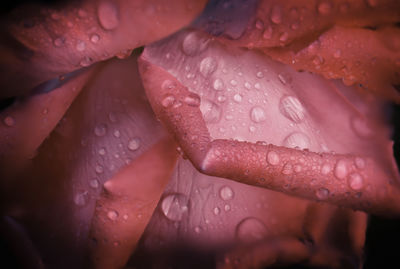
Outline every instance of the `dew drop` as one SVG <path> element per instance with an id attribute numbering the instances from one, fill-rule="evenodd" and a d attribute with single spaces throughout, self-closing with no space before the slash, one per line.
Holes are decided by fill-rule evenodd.
<path id="1" fill-rule="evenodd" d="M 268 230 L 266 226 L 262 221 L 258 219 L 253 217 L 248 217 L 250 218 L 246 218 L 239 223 L 236 228 L 236 237 L 241 241 L 246 243 L 250 243 L 264 239 L 268 234 Z"/>
<path id="2" fill-rule="evenodd" d="M 353 173 L 349 175 L 348 181 L 350 188 L 357 191 L 362 189 L 363 187 L 363 178 L 360 174 L 356 173 Z"/>
<path id="3" fill-rule="evenodd" d="M 267 117 L 266 116 L 265 111 L 262 107 L 258 106 L 254 106 L 250 111 L 250 118 L 253 122 L 258 123 L 260 123 L 266 121 Z"/>
<path id="4" fill-rule="evenodd" d="M 16 123 L 14 118 L 10 116 L 6 116 L 3 120 L 3 122 L 6 126 L 11 127 L 15 125 L 15 123 Z"/>
<path id="5" fill-rule="evenodd" d="M 214 215 L 219 215 L 221 211 L 219 207 L 215 207 L 213 210 Z"/>
<path id="6" fill-rule="evenodd" d="M 235 80 L 233 78 L 230 82 L 231 85 L 233 86 L 237 86 L 238 84 L 239 83 Z"/>
<path id="7" fill-rule="evenodd" d="M 227 212 L 231 210 L 231 208 L 229 204 L 226 204 L 224 207 L 224 211 Z"/>
<path id="8" fill-rule="evenodd" d="M 175 97 L 171 94 L 167 94 L 167 96 L 166 94 L 161 102 L 161 105 L 166 108 L 170 107 L 171 106 L 175 103 Z"/>
<path id="9" fill-rule="evenodd" d="M 202 100 L 200 105 L 200 109 L 203 115 L 204 119 L 206 123 L 217 123 L 220 121 L 222 113 L 222 110 L 220 106 L 209 100 L 205 99 L 206 100 Z"/>
<path id="10" fill-rule="evenodd" d="M 197 107 L 200 105 L 200 97 L 196 94 L 192 93 L 188 93 L 190 94 L 184 98 L 184 101 L 188 106 Z"/>
<path id="11" fill-rule="evenodd" d="M 332 9 L 332 4 L 326 1 L 321 2 L 318 6 L 318 12 L 322 15 L 326 15 L 330 13 Z"/>
<path id="12" fill-rule="evenodd" d="M 86 204 L 87 200 L 87 193 L 86 191 L 84 192 L 80 192 L 76 193 L 74 197 L 74 201 L 75 205 L 80 206 L 84 206 Z"/>
<path id="13" fill-rule="evenodd" d="M 267 155 L 267 162 L 272 165 L 276 165 L 279 164 L 280 158 L 278 154 L 274 151 L 269 151 Z"/>
<path id="14" fill-rule="evenodd" d="M 273 23 L 278 24 L 282 23 L 282 12 L 280 7 L 278 6 L 274 6 L 272 9 L 270 18 Z"/>
<path id="15" fill-rule="evenodd" d="M 224 81 L 223 83 L 222 79 L 218 78 L 214 80 L 213 87 L 216 91 L 220 91 L 224 89 Z"/>
<path id="16" fill-rule="evenodd" d="M 219 194 L 220 194 L 221 199 L 226 201 L 229 200 L 233 199 L 234 195 L 233 189 L 228 186 L 223 186 L 220 190 Z"/>
<path id="17" fill-rule="evenodd" d="M 100 137 L 106 135 L 107 130 L 107 126 L 104 124 L 99 124 L 101 125 L 97 125 L 94 129 L 94 133 L 95 135 Z"/>
<path id="18" fill-rule="evenodd" d="M 128 149 L 132 151 L 135 151 L 140 148 L 140 139 L 138 138 L 135 138 L 131 139 L 128 143 Z"/>
<path id="19" fill-rule="evenodd" d="M 217 68 L 217 64 L 216 60 L 212 57 L 206 57 L 200 62 L 199 69 L 201 74 L 205 77 L 207 77 L 214 73 Z"/>
<path id="20" fill-rule="evenodd" d="M 299 123 L 303 121 L 305 116 L 305 110 L 302 105 L 301 103 L 296 97 L 292 96 L 284 96 L 280 101 L 279 108 L 281 113 L 287 118 L 292 121 L 296 123 Z"/>
<path id="21" fill-rule="evenodd" d="M 334 172 L 335 176 L 339 179 L 342 179 L 346 177 L 348 172 L 347 166 L 345 161 L 344 160 L 340 160 L 336 163 Z"/>
<path id="22" fill-rule="evenodd" d="M 329 190 L 325 188 L 320 188 L 316 191 L 316 195 L 319 200 L 324 200 L 328 198 L 329 194 Z"/>
<path id="23" fill-rule="evenodd" d="M 256 74 L 256 77 L 259 78 L 263 78 L 264 77 L 264 73 L 262 71 L 258 71 Z"/>
<path id="24" fill-rule="evenodd" d="M 78 40 L 76 44 L 76 50 L 80 52 L 84 51 L 86 47 L 86 46 L 85 42 L 84 42 L 80 40 Z"/>
<path id="25" fill-rule="evenodd" d="M 285 138 L 283 142 L 283 145 L 289 148 L 295 148 L 297 147 L 301 149 L 306 149 L 310 148 L 310 141 L 309 137 L 305 134 L 301 132 L 295 132 L 293 133 L 292 133 Z"/>
<path id="26" fill-rule="evenodd" d="M 258 19 L 257 19 L 255 23 L 255 25 L 256 29 L 261 30 L 265 29 L 264 28 L 264 24 L 262 20 Z"/>
<path id="27" fill-rule="evenodd" d="M 114 210 L 111 210 L 107 212 L 107 216 L 109 219 L 114 221 L 118 218 L 119 214 L 118 212 Z"/>
<path id="28" fill-rule="evenodd" d="M 99 42 L 100 38 L 101 37 L 97 34 L 92 34 L 90 38 L 90 41 L 95 44 Z"/>
<path id="29" fill-rule="evenodd" d="M 100 150 L 99 148 L 99 152 L 98 150 L 99 155 L 104 156 L 106 153 L 106 149 L 105 148 L 101 148 Z"/>
<path id="30" fill-rule="evenodd" d="M 235 102 L 240 103 L 242 100 L 242 96 L 241 95 L 237 93 L 237 94 L 234 95 L 233 98 Z"/>
<path id="31" fill-rule="evenodd" d="M 62 37 L 58 37 L 60 38 L 56 38 L 53 42 L 53 43 L 55 47 L 60 47 L 64 45 L 65 39 Z"/>
<path id="32" fill-rule="evenodd" d="M 115 130 L 113 133 L 114 137 L 119 138 L 120 136 L 120 131 L 119 130 Z"/>
<path id="33" fill-rule="evenodd" d="M 92 59 L 90 57 L 86 56 L 84 56 L 81 60 L 79 64 L 79 65 L 83 67 L 87 67 L 91 65 L 92 63 Z"/>
<path id="34" fill-rule="evenodd" d="M 107 30 L 111 30 L 116 28 L 118 26 L 119 22 L 119 16 L 117 7 L 113 2 L 109 1 L 102 1 L 99 5 L 97 10 L 99 21 L 102 27 Z"/>
<path id="35" fill-rule="evenodd" d="M 208 42 L 208 40 L 199 36 L 199 34 L 195 32 L 190 32 L 192 33 L 187 34 L 182 43 L 182 50 L 186 55 L 191 56 L 195 55 L 203 51 L 207 48 Z"/>
<path id="36" fill-rule="evenodd" d="M 100 174 L 103 173 L 104 169 L 103 166 L 99 165 L 96 165 L 95 169 L 96 173 Z"/>
<path id="37" fill-rule="evenodd" d="M 175 221 L 181 221 L 188 212 L 189 210 L 189 201 L 188 197 L 182 194 L 171 194 L 164 197 L 161 203 L 161 208 L 164 215 L 164 216 L 170 220 Z"/>
<path id="38" fill-rule="evenodd" d="M 365 167 L 365 161 L 364 159 L 360 157 L 356 157 L 355 160 L 356 167 L 360 169 L 364 169 Z"/>
<path id="39" fill-rule="evenodd" d="M 197 225 L 194 229 L 195 233 L 199 234 L 201 232 L 201 228 L 198 226 Z"/>
<path id="40" fill-rule="evenodd" d="M 273 30 L 271 26 L 269 26 L 264 30 L 263 35 L 263 39 L 266 39 L 267 40 L 272 38 Z"/>
<path id="41" fill-rule="evenodd" d="M 91 187 L 95 189 L 99 187 L 99 181 L 96 179 L 92 179 L 92 181 L 91 179 L 89 183 L 90 187 Z"/>

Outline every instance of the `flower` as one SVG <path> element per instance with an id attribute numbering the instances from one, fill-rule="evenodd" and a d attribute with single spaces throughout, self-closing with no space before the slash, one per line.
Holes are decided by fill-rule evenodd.
<path id="1" fill-rule="evenodd" d="M 122 268 L 127 262 L 140 267 L 192 266 L 193 259 L 201 267 L 218 266 L 225 268 L 254 266 L 260 268 L 273 264 L 276 260 L 292 264 L 308 261 L 309 265 L 341 267 L 345 264 L 360 264 L 365 235 L 367 214 L 337 207 L 338 205 L 380 214 L 398 214 L 397 181 L 399 176 L 393 160 L 389 130 L 382 120 L 383 97 L 398 101 L 398 93 L 390 84 L 398 84 L 398 28 L 392 25 L 399 20 L 395 0 L 376 7 L 374 2 L 363 3 L 304 1 L 297 3 L 270 1 L 211 1 L 190 27 L 186 27 L 203 9 L 205 1 L 142 2 L 138 1 L 86 1 L 82 3 L 70 3 L 62 7 L 22 6 L 7 15 L 3 47 L 2 74 L 3 98 L 17 97 L 15 102 L 2 110 L 1 149 L 5 226 L 12 236 L 25 239 L 24 252 L 38 268 L 86 267 L 86 261 L 94 268 Z M 342 240 L 331 239 L 331 233 Z M 187 260 L 182 253 L 194 258 Z"/>

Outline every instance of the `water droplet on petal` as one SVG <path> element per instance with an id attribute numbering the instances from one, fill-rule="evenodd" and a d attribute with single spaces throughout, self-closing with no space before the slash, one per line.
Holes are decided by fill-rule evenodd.
<path id="1" fill-rule="evenodd" d="M 233 199 L 234 193 L 232 189 L 228 186 L 225 186 L 221 188 L 219 193 L 222 200 L 229 200 Z"/>
<path id="2" fill-rule="evenodd" d="M 271 39 L 273 32 L 273 30 L 271 26 L 269 26 L 264 30 L 263 34 L 263 38 L 267 40 L 270 39 Z"/>
<path id="3" fill-rule="evenodd" d="M 342 179 L 346 177 L 348 172 L 347 166 L 345 161 L 344 160 L 340 160 L 336 163 L 334 172 L 335 176 L 339 179 Z"/>
<path id="4" fill-rule="evenodd" d="M 357 191 L 362 189 L 363 187 L 363 178 L 360 174 L 356 173 L 353 173 L 349 175 L 348 181 L 349 185 L 352 189 Z"/>
<path id="5" fill-rule="evenodd" d="M 187 34 L 182 43 L 182 50 L 186 55 L 191 56 L 195 55 L 205 50 L 207 47 L 209 41 L 207 39 L 200 37 L 198 33 L 196 32 L 192 32 L 188 34 Z"/>
<path id="6" fill-rule="evenodd" d="M 301 103 L 296 97 L 292 96 L 284 96 L 280 101 L 279 108 L 282 114 L 283 115 L 287 118 L 296 123 L 299 123 L 303 121 L 305 116 L 305 110 Z"/>
<path id="7" fill-rule="evenodd" d="M 272 9 L 270 18 L 273 23 L 278 24 L 282 23 L 282 12 L 280 7 L 278 6 L 274 6 Z"/>
<path id="8" fill-rule="evenodd" d="M 90 38 L 90 41 L 95 44 L 98 43 L 99 39 L 100 41 L 100 36 L 97 34 L 92 34 Z"/>
<path id="9" fill-rule="evenodd" d="M 114 210 L 111 210 L 107 212 L 107 216 L 109 219 L 114 221 L 118 218 L 119 214 L 118 212 Z"/>
<path id="10" fill-rule="evenodd" d="M 104 169 L 103 166 L 99 165 L 96 165 L 95 169 L 96 173 L 100 174 L 103 173 Z"/>
<path id="11" fill-rule="evenodd" d="M 204 119 L 206 123 L 217 123 L 220 121 L 222 113 L 221 107 L 213 102 L 209 100 L 205 99 L 206 100 L 202 100 L 200 105 L 200 109 L 203 115 Z"/>
<path id="12" fill-rule="evenodd" d="M 224 89 L 224 81 L 223 83 L 222 79 L 218 78 L 214 80 L 213 87 L 216 91 L 220 91 Z"/>
<path id="13" fill-rule="evenodd" d="M 164 215 L 166 217 L 170 220 L 175 221 L 181 221 L 188 212 L 189 210 L 189 201 L 188 197 L 182 194 L 171 194 L 169 195 L 164 197 L 161 203 L 161 208 Z"/>
<path id="14" fill-rule="evenodd" d="M 329 194 L 329 190 L 325 188 L 320 188 L 316 191 L 316 195 L 319 200 L 324 200 L 328 198 Z"/>
<path id="15" fill-rule="evenodd" d="M 3 120 L 4 124 L 9 127 L 11 127 L 15 125 L 15 120 L 14 118 L 10 116 L 6 116 Z"/>
<path id="16" fill-rule="evenodd" d="M 197 226 L 194 228 L 195 233 L 199 234 L 201 231 L 201 227 Z"/>
<path id="17" fill-rule="evenodd" d="M 99 181 L 96 179 L 91 179 L 89 183 L 90 187 L 95 188 L 95 189 L 99 187 Z"/>
<path id="18" fill-rule="evenodd" d="M 212 57 L 206 57 L 200 62 L 199 69 L 201 74 L 205 77 L 207 77 L 214 73 L 217 68 L 217 64 L 216 60 Z"/>
<path id="19" fill-rule="evenodd" d="M 119 16 L 117 7 L 113 2 L 109 1 L 102 1 L 99 5 L 97 10 L 98 14 L 99 21 L 102 27 L 107 30 L 111 30 L 116 28 L 118 26 L 119 22 Z"/>
<path id="20" fill-rule="evenodd" d="M 107 126 L 104 124 L 101 124 L 97 125 L 94 129 L 94 131 L 95 135 L 101 137 L 99 136 L 104 136 L 106 134 L 107 130 Z"/>
<path id="21" fill-rule="evenodd" d="M 365 167 L 365 161 L 364 159 L 360 157 L 356 157 L 355 160 L 356 167 L 360 169 L 364 169 Z"/>
<path id="22" fill-rule="evenodd" d="M 259 78 L 263 78 L 264 77 L 264 73 L 262 71 L 258 71 L 256 74 L 256 77 Z"/>
<path id="23" fill-rule="evenodd" d="M 234 101 L 238 103 L 240 103 L 242 100 L 242 96 L 239 94 L 235 94 L 233 97 Z"/>
<path id="24" fill-rule="evenodd" d="M 282 173 L 283 174 L 288 175 L 292 174 L 293 170 L 292 164 L 288 163 L 286 163 L 283 168 Z"/>
<path id="25" fill-rule="evenodd" d="M 237 225 L 236 230 L 236 237 L 241 241 L 246 243 L 250 243 L 264 239 L 268 234 L 268 230 L 266 226 L 262 221 L 258 219 L 253 217 L 250 217 L 243 220 Z"/>
<path id="26" fill-rule="evenodd" d="M 266 121 L 267 117 L 266 116 L 265 111 L 262 107 L 258 106 L 254 106 L 250 111 L 250 118 L 253 122 L 258 123 Z"/>
<path id="27" fill-rule="evenodd" d="M 161 105 L 166 108 L 170 107 L 171 106 L 175 103 L 175 98 L 172 94 L 169 94 L 165 95 L 165 96 L 161 102 Z"/>
<path id="28" fill-rule="evenodd" d="M 227 212 L 231 210 L 231 208 L 229 204 L 226 204 L 224 207 L 225 212 Z"/>
<path id="29" fill-rule="evenodd" d="M 100 156 L 101 154 L 103 157 L 106 153 L 106 149 L 105 148 L 101 148 L 101 150 L 100 148 L 98 152 Z"/>
<path id="30" fill-rule="evenodd" d="M 198 107 L 200 104 L 200 98 L 197 94 L 191 93 L 189 93 L 189 95 L 185 97 L 184 102 L 188 105 L 194 107 Z"/>
<path id="31" fill-rule="evenodd" d="M 84 51 L 86 47 L 86 46 L 85 42 L 84 42 L 80 40 L 78 40 L 76 44 L 76 50 L 80 52 Z"/>
<path id="32" fill-rule="evenodd" d="M 132 151 L 135 151 L 140 148 L 140 139 L 138 138 L 135 138 L 131 139 L 128 143 L 128 149 Z"/>
<path id="33" fill-rule="evenodd" d="M 219 207 L 216 207 L 213 209 L 214 215 L 219 215 L 221 211 Z"/>
<path id="34" fill-rule="evenodd" d="M 64 45 L 65 39 L 62 37 L 58 37 L 60 38 L 56 38 L 53 42 L 53 43 L 55 47 L 60 47 Z"/>
<path id="35" fill-rule="evenodd" d="M 301 149 L 306 149 L 310 148 L 310 141 L 309 137 L 305 134 L 301 132 L 294 132 L 286 137 L 283 142 L 283 145 L 290 148 L 295 148 L 297 147 Z"/>
<path id="36" fill-rule="evenodd" d="M 258 19 L 257 19 L 255 23 L 255 25 L 256 29 L 261 30 L 265 29 L 264 28 L 264 24 L 262 20 Z"/>
<path id="37" fill-rule="evenodd" d="M 280 158 L 278 154 L 274 151 L 269 151 L 267 155 L 267 162 L 272 165 L 276 165 L 279 164 Z"/>
<path id="38" fill-rule="evenodd" d="M 79 62 L 80 66 L 85 67 L 87 67 L 91 65 L 92 63 L 92 59 L 90 57 L 86 56 L 84 56 L 80 62 L 80 64 Z"/>

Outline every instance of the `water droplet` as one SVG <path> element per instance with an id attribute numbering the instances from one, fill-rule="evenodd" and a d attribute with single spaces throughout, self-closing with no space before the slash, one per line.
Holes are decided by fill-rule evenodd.
<path id="1" fill-rule="evenodd" d="M 117 219 L 119 215 L 119 213 L 118 212 L 114 210 L 111 210 L 107 212 L 107 216 L 109 219 L 114 221 L 117 220 Z"/>
<path id="2" fill-rule="evenodd" d="M 348 181 L 349 185 L 352 189 L 357 191 L 362 189 L 363 187 L 363 178 L 360 174 L 356 173 L 353 173 L 349 175 Z"/>
<path id="3" fill-rule="evenodd" d="M 320 188 L 316 191 L 316 195 L 319 200 L 324 200 L 328 198 L 329 194 L 329 190 L 325 188 Z"/>
<path id="4" fill-rule="evenodd" d="M 170 220 L 175 221 L 181 221 L 188 212 L 189 210 L 189 205 L 190 201 L 189 201 L 188 197 L 182 194 L 171 194 L 165 197 L 164 197 L 161 203 L 161 208 L 164 215 L 166 217 Z"/>
<path id="5" fill-rule="evenodd" d="M 213 102 L 209 100 L 205 99 L 204 101 L 203 99 L 200 105 L 200 109 L 203 115 L 204 119 L 206 123 L 217 123 L 220 121 L 222 113 L 221 107 Z"/>
<path id="6" fill-rule="evenodd" d="M 280 35 L 279 40 L 282 42 L 286 42 L 289 38 L 289 34 L 288 32 L 284 32 Z"/>
<path id="7" fill-rule="evenodd" d="M 86 67 L 87 67 L 91 65 L 92 63 L 92 59 L 90 57 L 86 56 L 84 56 L 81 60 L 79 64 L 81 65 L 79 66 Z"/>
<path id="8" fill-rule="evenodd" d="M 250 111 L 250 118 L 253 122 L 258 123 L 266 121 L 267 117 L 266 116 L 265 111 L 262 107 L 258 106 L 254 106 Z"/>
<path id="9" fill-rule="evenodd" d="M 223 83 L 222 79 L 218 78 L 214 80 L 213 87 L 215 90 L 220 91 L 224 89 L 224 81 Z"/>
<path id="10" fill-rule="evenodd" d="M 276 5 L 272 8 L 272 9 L 270 18 L 273 23 L 278 24 L 282 23 L 282 12 L 280 7 Z"/>
<path id="11" fill-rule="evenodd" d="M 76 193 L 74 197 L 74 201 L 75 205 L 80 206 L 84 206 L 86 204 L 87 200 L 87 193 L 86 191 L 84 192 L 80 192 Z"/>
<path id="12" fill-rule="evenodd" d="M 90 38 L 90 41 L 95 44 L 99 42 L 100 38 L 101 37 L 97 34 L 92 34 Z"/>
<path id="13" fill-rule="evenodd" d="M 89 183 L 90 187 L 95 188 L 95 189 L 99 187 L 99 181 L 96 179 L 91 179 Z"/>
<path id="14" fill-rule="evenodd" d="M 194 229 L 195 233 L 199 234 L 201 232 L 201 228 L 198 226 L 197 225 Z"/>
<path id="15" fill-rule="evenodd" d="M 283 145 L 290 148 L 295 148 L 297 147 L 301 149 L 306 149 L 310 148 L 310 141 L 309 137 L 305 134 L 301 132 L 295 132 L 293 133 L 292 133 L 285 138 L 283 142 Z"/>
<path id="16" fill-rule="evenodd" d="M 364 169 L 365 167 L 365 161 L 364 159 L 360 157 L 356 157 L 355 160 L 356 167 L 360 169 Z"/>
<path id="17" fill-rule="evenodd" d="M 355 133 L 359 136 L 363 138 L 368 138 L 373 136 L 373 131 L 370 127 L 368 123 L 367 119 L 359 117 L 353 117 L 351 121 L 351 125 Z"/>
<path id="18" fill-rule="evenodd" d="M 130 57 L 132 53 L 133 50 L 131 49 L 127 49 L 123 50 L 115 54 L 115 56 L 119 59 L 126 59 Z"/>
<path id="19" fill-rule="evenodd" d="M 326 15 L 330 13 L 332 9 L 332 4 L 330 2 L 324 1 L 322 2 L 318 5 L 318 12 L 323 15 Z"/>
<path id="20" fill-rule="evenodd" d="M 117 7 L 113 2 L 109 1 L 102 1 L 99 5 L 97 10 L 99 21 L 102 27 L 107 30 L 111 30 L 116 28 L 118 26 L 119 22 L 119 16 Z"/>
<path id="21" fill-rule="evenodd" d="M 101 150 L 100 148 L 98 152 L 100 156 L 101 154 L 103 157 L 106 153 L 106 149 L 105 148 L 101 148 Z"/>
<path id="22" fill-rule="evenodd" d="M 86 47 L 86 46 L 85 42 L 84 42 L 80 40 L 78 40 L 76 44 L 76 50 L 80 52 L 84 51 Z"/>
<path id="23" fill-rule="evenodd" d="M 248 90 L 249 90 L 253 87 L 252 86 L 249 82 L 245 82 L 244 87 Z"/>
<path id="24" fill-rule="evenodd" d="M 287 118 L 292 121 L 296 123 L 299 123 L 303 121 L 305 116 L 305 110 L 302 105 L 301 103 L 296 97 L 292 96 L 284 96 L 280 101 L 279 108 L 282 114 Z"/>
<path id="25" fill-rule="evenodd" d="M 256 77 L 259 78 L 263 78 L 264 77 L 264 73 L 262 71 L 258 71 L 256 74 Z"/>
<path id="26" fill-rule="evenodd" d="M 192 93 L 188 93 L 190 94 L 184 98 L 184 101 L 188 106 L 197 107 L 200 105 L 200 97 L 196 94 Z"/>
<path id="27" fill-rule="evenodd" d="M 241 95 L 237 93 L 237 94 L 234 95 L 233 98 L 235 102 L 240 103 L 242 100 L 242 96 Z"/>
<path id="28" fill-rule="evenodd" d="M 227 212 L 231 210 L 231 208 L 229 204 L 226 204 L 224 207 L 225 212 Z"/>
<path id="29" fill-rule="evenodd" d="M 278 154 L 274 151 L 269 151 L 267 155 L 267 162 L 272 165 L 276 165 L 279 164 L 280 158 Z"/>
<path id="30" fill-rule="evenodd" d="M 258 219 L 253 217 L 250 217 L 243 220 L 237 225 L 236 230 L 236 237 L 241 241 L 246 243 L 250 243 L 264 239 L 268 234 L 268 230 L 266 226 L 262 221 Z"/>
<path id="31" fill-rule="evenodd" d="M 231 81 L 230 79 L 230 84 L 233 86 L 237 86 L 238 82 L 236 80 L 232 79 Z"/>
<path id="32" fill-rule="evenodd" d="M 330 173 L 332 169 L 331 165 L 327 163 L 326 163 L 322 165 L 321 170 L 321 174 L 326 175 Z"/>
<path id="33" fill-rule="evenodd" d="M 213 209 L 214 215 L 219 215 L 221 211 L 219 207 L 216 207 Z"/>
<path id="34" fill-rule="evenodd" d="M 53 43 L 55 47 L 60 47 L 64 45 L 65 39 L 62 37 L 58 37 L 60 38 L 56 38 L 53 42 Z"/>
<path id="35" fill-rule="evenodd" d="M 6 116 L 3 120 L 4 124 L 9 127 L 11 127 L 15 125 L 15 120 L 14 118 L 10 116 Z"/>
<path id="36" fill-rule="evenodd" d="M 161 102 L 162 106 L 166 108 L 170 107 L 171 106 L 175 103 L 175 98 L 172 94 L 169 94 L 165 95 L 165 96 Z"/>
<path id="37" fill-rule="evenodd" d="M 117 138 L 121 137 L 120 136 L 120 131 L 119 130 L 115 130 L 113 133 L 113 135 Z"/>
<path id="38" fill-rule="evenodd" d="M 128 149 L 132 151 L 135 151 L 140 148 L 140 139 L 138 138 L 135 138 L 131 139 L 128 143 Z"/>
<path id="39" fill-rule="evenodd" d="M 226 201 L 229 200 L 233 199 L 234 195 L 233 189 L 228 186 L 223 186 L 220 190 L 219 194 L 220 194 L 221 199 Z"/>
<path id="40" fill-rule="evenodd" d="M 106 135 L 107 130 L 107 126 L 105 124 L 101 124 L 97 126 L 94 129 L 94 131 L 95 135 L 100 137 Z"/>
<path id="41" fill-rule="evenodd" d="M 209 42 L 207 39 L 203 38 L 196 32 L 192 32 L 188 34 L 187 34 L 182 43 L 182 50 L 186 55 L 191 56 L 195 55 L 203 51 L 207 48 Z"/>
<path id="42" fill-rule="evenodd" d="M 104 169 L 103 166 L 99 165 L 96 165 L 95 169 L 96 173 L 100 174 L 103 173 Z"/>
<path id="43" fill-rule="evenodd" d="M 262 20 L 258 19 L 257 19 L 255 23 L 255 25 L 256 29 L 261 30 L 265 29 L 264 28 L 264 24 Z"/>
<path id="44" fill-rule="evenodd" d="M 264 30 L 263 34 L 263 38 L 269 40 L 267 39 L 271 39 L 273 32 L 273 30 L 271 26 L 269 26 Z"/>
<path id="45" fill-rule="evenodd" d="M 344 160 L 340 160 L 336 163 L 334 172 L 335 176 L 339 179 L 342 179 L 346 177 L 348 172 L 347 166 L 345 161 Z"/>
<path id="46" fill-rule="evenodd" d="M 217 68 L 217 64 L 216 60 L 212 57 L 206 57 L 201 61 L 199 66 L 200 72 L 204 77 L 207 77 L 211 75 Z"/>

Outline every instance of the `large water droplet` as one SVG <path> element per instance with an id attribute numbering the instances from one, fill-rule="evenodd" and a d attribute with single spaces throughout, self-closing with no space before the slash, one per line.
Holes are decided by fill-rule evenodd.
<path id="1" fill-rule="evenodd" d="M 363 187 L 363 178 L 360 174 L 356 173 L 353 173 L 349 175 L 348 181 L 349 185 L 352 189 L 357 191 L 362 189 Z"/>
<path id="2" fill-rule="evenodd" d="M 206 123 L 217 123 L 220 121 L 222 112 L 221 107 L 213 102 L 209 100 L 205 99 L 201 100 L 200 109 L 203 115 L 204 119 Z"/>
<path id="3" fill-rule="evenodd" d="M 340 160 L 336 163 L 334 173 L 337 178 L 342 179 L 346 177 L 348 172 L 347 165 L 345 161 L 344 160 Z"/>
<path id="4" fill-rule="evenodd" d="M 104 124 L 101 124 L 97 125 L 94 129 L 94 131 L 95 135 L 101 137 L 99 136 L 104 136 L 106 134 L 107 130 L 107 126 Z"/>
<path id="5" fill-rule="evenodd" d="M 290 148 L 295 148 L 297 147 L 301 149 L 308 149 L 310 146 L 310 141 L 309 137 L 305 134 L 301 132 L 294 132 L 286 137 L 283 142 L 283 145 Z"/>
<path id="6" fill-rule="evenodd" d="M 241 241 L 246 243 L 250 243 L 264 239 L 268 234 L 268 230 L 266 226 L 262 221 L 258 219 L 253 217 L 250 217 L 243 220 L 237 225 L 236 230 L 236 237 Z"/>
<path id="7" fill-rule="evenodd" d="M 135 151 L 140 148 L 140 139 L 138 138 L 135 138 L 131 139 L 128 143 L 128 149 L 132 151 Z"/>
<path id="8" fill-rule="evenodd" d="M 107 30 L 111 30 L 116 28 L 118 26 L 119 22 L 119 16 L 117 7 L 113 2 L 109 1 L 102 1 L 99 5 L 97 10 L 98 14 L 99 21 L 102 27 Z"/>
<path id="9" fill-rule="evenodd" d="M 223 83 L 222 79 L 218 78 L 214 80 L 213 87 L 215 90 L 220 91 L 224 89 L 224 81 Z"/>
<path id="10" fill-rule="evenodd" d="M 191 56 L 195 55 L 203 51 L 207 48 L 208 42 L 208 40 L 202 37 L 196 32 L 192 32 L 188 34 L 187 34 L 182 43 L 182 49 L 185 54 Z"/>
<path id="11" fill-rule="evenodd" d="M 212 57 L 206 57 L 200 62 L 199 69 L 201 74 L 205 77 L 207 77 L 211 75 L 217 68 L 217 64 L 216 60 Z"/>
<path id="12" fill-rule="evenodd" d="M 225 200 L 229 200 L 233 199 L 234 194 L 233 189 L 228 186 L 223 186 L 220 190 L 219 194 L 220 194 L 221 199 L 227 201 Z"/>
<path id="13" fill-rule="evenodd" d="M 303 121 L 305 116 L 305 110 L 302 105 L 301 103 L 296 97 L 292 96 L 284 96 L 280 101 L 279 108 L 282 114 L 287 118 L 296 123 L 299 123 Z"/>
<path id="14" fill-rule="evenodd" d="M 262 107 L 258 106 L 254 106 L 250 111 L 250 118 L 253 122 L 258 123 L 266 121 L 267 117 L 266 116 L 265 111 Z"/>
<path id="15" fill-rule="evenodd" d="M 166 217 L 170 220 L 175 221 L 181 221 L 186 214 L 188 214 L 189 208 L 189 201 L 188 197 L 182 194 L 171 194 L 165 197 L 164 197 L 161 203 L 161 208 L 164 215 Z"/>
<path id="16" fill-rule="evenodd" d="M 163 99 L 162 98 L 161 105 L 166 108 L 167 108 L 171 106 L 175 103 L 175 97 L 171 94 L 166 94 Z"/>
<path id="17" fill-rule="evenodd" d="M 272 165 L 276 165 L 279 164 L 280 158 L 278 154 L 274 151 L 269 151 L 267 155 L 267 162 Z"/>

